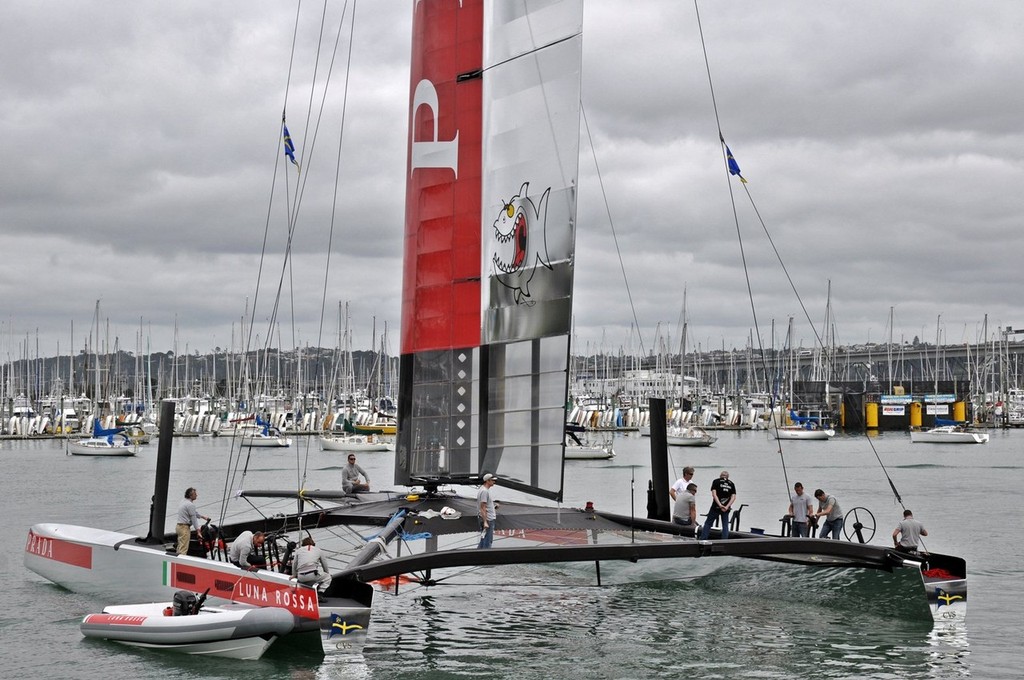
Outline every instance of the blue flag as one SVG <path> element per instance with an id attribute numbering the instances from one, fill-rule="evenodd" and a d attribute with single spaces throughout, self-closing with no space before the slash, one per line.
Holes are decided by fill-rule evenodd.
<path id="1" fill-rule="evenodd" d="M 283 124 L 283 133 L 284 151 L 292 163 L 298 167 L 300 166 L 296 159 L 294 153 L 294 145 L 290 136 L 287 126 Z"/>
<path id="2" fill-rule="evenodd" d="M 741 174 L 740 168 L 731 151 L 726 144 L 726 151 L 728 167 L 730 174 L 737 176 L 741 182 L 746 183 L 747 181 Z"/>

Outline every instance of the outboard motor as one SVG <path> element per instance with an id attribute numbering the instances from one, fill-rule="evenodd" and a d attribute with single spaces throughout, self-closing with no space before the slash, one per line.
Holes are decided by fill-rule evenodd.
<path id="1" fill-rule="evenodd" d="M 197 611 L 197 596 L 193 593 L 189 591 L 180 590 L 174 593 L 173 602 L 173 616 L 186 616 L 191 615 Z"/>

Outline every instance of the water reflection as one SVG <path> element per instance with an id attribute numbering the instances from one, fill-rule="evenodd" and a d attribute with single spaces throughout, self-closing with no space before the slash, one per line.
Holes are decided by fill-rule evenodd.
<path id="1" fill-rule="evenodd" d="M 938 678 L 967 677 L 971 675 L 969 663 L 970 650 L 966 625 L 960 625 L 942 630 L 933 630 L 928 637 L 928 642 L 932 649 L 930 653 L 930 664 L 934 671 L 931 677 Z"/>
<path id="2" fill-rule="evenodd" d="M 442 608 L 431 594 L 379 601 L 364 657 L 373 674 L 389 677 L 428 675 L 540 678 L 561 677 L 660 677 L 680 673 L 697 677 L 725 677 L 756 668 L 758 677 L 767 678 L 946 678 L 970 676 L 966 631 L 934 633 L 920 622 L 877 614 L 855 602 L 873 596 L 868 590 L 849 596 L 851 605 L 837 608 L 834 598 L 801 597 L 829 587 L 812 578 L 780 598 L 773 578 L 765 579 L 761 595 L 745 576 L 733 589 L 722 575 L 688 581 L 607 587 L 505 586 L 514 580 L 506 569 L 492 586 L 469 585 L 443 593 Z"/>

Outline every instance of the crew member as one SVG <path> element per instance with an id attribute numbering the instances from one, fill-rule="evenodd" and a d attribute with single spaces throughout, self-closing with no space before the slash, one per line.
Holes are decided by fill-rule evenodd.
<path id="1" fill-rule="evenodd" d="M 200 519 L 210 522 L 210 517 L 199 515 L 194 502 L 198 495 L 195 487 L 190 487 L 185 490 L 184 498 L 179 505 L 176 528 L 177 540 L 176 551 L 178 555 L 187 555 L 192 527 L 196 530 L 197 536 L 201 536 L 200 532 L 201 528 Z"/>
<path id="2" fill-rule="evenodd" d="M 260 552 L 266 538 L 262 532 L 243 531 L 229 547 L 228 560 L 234 565 L 246 570 L 253 571 L 266 565 L 266 560 Z"/>
<path id="3" fill-rule="evenodd" d="M 903 552 L 914 553 L 918 553 L 921 537 L 929 535 L 922 523 L 914 518 L 911 510 L 905 509 L 903 515 L 904 518 L 894 530 L 892 535 L 896 549 Z"/>
<path id="4" fill-rule="evenodd" d="M 478 524 L 482 535 L 477 548 L 492 548 L 494 527 L 496 520 L 496 509 L 491 489 L 499 479 L 492 474 L 488 473 L 483 476 L 483 483 L 477 495 L 478 509 Z"/>
<path id="5" fill-rule="evenodd" d="M 312 537 L 306 536 L 301 540 L 301 545 L 295 552 L 292 558 L 292 575 L 299 583 L 314 586 L 318 593 L 318 597 L 323 601 L 323 594 L 331 583 L 332 579 L 326 559 L 321 550 L 315 543 Z"/>

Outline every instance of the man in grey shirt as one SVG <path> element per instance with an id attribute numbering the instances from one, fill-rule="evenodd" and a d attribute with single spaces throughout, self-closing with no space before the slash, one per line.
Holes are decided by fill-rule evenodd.
<path id="1" fill-rule="evenodd" d="M 696 502 L 695 495 L 697 491 L 697 485 L 693 483 L 688 483 L 683 492 L 677 495 L 676 501 L 674 505 L 672 521 L 676 524 L 684 526 L 695 526 L 696 522 Z"/>
<path id="2" fill-rule="evenodd" d="M 252 571 L 265 565 L 265 561 L 261 554 L 259 549 L 263 546 L 265 538 L 262 532 L 243 531 L 230 546 L 228 554 L 228 561 L 241 568 Z"/>
<path id="3" fill-rule="evenodd" d="M 332 579 L 327 561 L 320 548 L 316 546 L 315 542 L 309 535 L 301 540 L 301 545 L 294 553 L 292 559 L 292 576 L 300 583 L 316 587 L 318 594 L 322 598 L 323 594 L 331 583 Z"/>
<path id="4" fill-rule="evenodd" d="M 195 488 L 189 487 L 185 492 L 184 497 L 178 509 L 176 529 L 177 539 L 176 551 L 178 555 L 187 555 L 192 528 L 194 527 L 198 536 L 201 528 L 200 519 L 210 521 L 210 518 L 199 514 L 194 503 L 198 495 Z"/>
<path id="5" fill-rule="evenodd" d="M 906 509 L 903 514 L 904 518 L 899 524 L 893 532 L 892 535 L 896 549 L 905 552 L 914 553 L 918 552 L 921 537 L 929 535 L 923 524 L 914 518 L 911 510 Z"/>
<path id="6" fill-rule="evenodd" d="M 791 502 L 789 506 L 788 513 L 792 518 L 792 535 L 795 537 L 808 537 L 808 516 L 813 513 L 813 507 L 811 499 L 804 491 L 803 483 L 797 482 L 794 486 L 794 492 L 791 496 Z"/>
<path id="7" fill-rule="evenodd" d="M 354 454 L 349 454 L 348 459 L 348 464 L 343 467 L 343 475 L 342 484 L 344 492 L 350 494 L 362 491 L 369 491 L 369 477 L 365 470 L 356 463 L 356 458 Z M 365 482 L 360 481 L 362 478 Z"/>
<path id="8" fill-rule="evenodd" d="M 815 490 L 814 495 L 818 502 L 818 509 L 814 516 L 819 518 L 825 516 L 818 538 L 827 538 L 831 533 L 831 538 L 839 541 L 844 524 L 844 519 L 842 511 L 836 498 L 832 495 L 827 494 L 820 488 Z"/>

